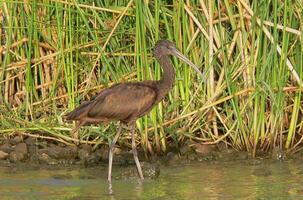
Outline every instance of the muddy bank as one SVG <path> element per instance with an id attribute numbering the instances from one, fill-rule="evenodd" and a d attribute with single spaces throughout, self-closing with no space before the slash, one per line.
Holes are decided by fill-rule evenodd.
<path id="1" fill-rule="evenodd" d="M 23 163 L 50 166 L 75 165 L 90 166 L 102 164 L 107 164 L 108 160 L 108 145 L 100 145 L 96 149 L 89 145 L 70 146 L 60 143 L 56 143 L 52 141 L 42 140 L 33 137 L 15 136 L 15 137 L 0 141 L 0 164 L 5 165 L 17 165 Z M 170 147 L 165 154 L 151 156 L 146 154 L 138 149 L 139 157 L 140 161 L 144 163 L 161 164 L 176 164 L 192 162 L 228 161 L 239 160 L 247 160 L 251 159 L 251 155 L 246 152 L 238 152 L 232 149 L 228 148 L 222 143 L 215 145 L 205 145 L 192 141 L 188 141 L 180 147 Z M 126 166 L 134 164 L 133 156 L 130 148 L 122 149 L 116 146 L 114 154 L 114 164 Z M 268 154 L 258 153 L 264 158 L 270 158 L 282 160 L 286 158 L 283 153 L 274 151 L 274 153 Z M 144 164 L 147 166 L 147 172 L 151 166 L 152 170 L 148 173 L 157 173 L 157 169 L 152 165 Z"/>

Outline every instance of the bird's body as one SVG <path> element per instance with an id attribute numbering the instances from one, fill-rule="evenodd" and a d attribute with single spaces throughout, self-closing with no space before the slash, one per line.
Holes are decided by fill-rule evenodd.
<path id="1" fill-rule="evenodd" d="M 83 103 L 72 112 L 66 116 L 67 120 L 75 120 L 85 124 L 82 125 L 94 124 L 102 122 L 107 123 L 113 121 L 120 121 L 127 124 L 143 116 L 149 112 L 155 104 L 162 100 L 164 96 L 159 93 L 159 81 L 144 81 L 142 82 L 138 82 L 118 84 L 112 86 L 104 90 L 100 93 L 88 101 Z"/>
<path id="2" fill-rule="evenodd" d="M 134 157 L 141 180 L 143 176 L 137 155 L 136 147 L 134 137 L 134 129 L 135 121 L 149 112 L 153 107 L 155 105 L 161 101 L 171 89 L 173 85 L 175 77 L 175 72 L 169 58 L 170 55 L 175 55 L 197 70 L 196 66 L 193 64 L 177 50 L 172 42 L 165 40 L 161 40 L 157 42 L 154 51 L 154 55 L 162 67 L 163 71 L 162 78 L 158 81 L 148 81 L 124 83 L 120 83 L 112 86 L 102 91 L 89 101 L 83 103 L 73 111 L 66 115 L 66 119 L 78 121 L 77 125 L 73 130 L 74 137 L 78 137 L 76 134 L 79 128 L 84 125 L 101 123 L 108 123 L 112 121 L 119 121 L 127 124 L 131 124 L 132 128 L 132 146 Z M 111 173 L 113 153 L 113 149 L 121 131 L 121 125 L 110 146 L 109 159 L 109 166 L 108 181 L 111 182 Z"/>

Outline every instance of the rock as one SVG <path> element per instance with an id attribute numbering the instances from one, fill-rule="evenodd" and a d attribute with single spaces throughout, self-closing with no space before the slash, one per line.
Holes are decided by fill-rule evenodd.
<path id="1" fill-rule="evenodd" d="M 274 147 L 272 151 L 272 152 L 271 156 L 273 160 L 277 160 L 281 161 L 286 160 L 286 155 L 282 148 L 278 147 Z"/>
<path id="2" fill-rule="evenodd" d="M 144 177 L 147 177 L 153 179 L 157 178 L 160 174 L 160 168 L 157 164 L 153 164 L 145 162 L 142 162 L 142 169 Z"/>
<path id="3" fill-rule="evenodd" d="M 179 158 L 179 157 L 176 153 L 172 152 L 168 152 L 166 156 L 167 159 L 170 160 L 178 160 Z"/>
<path id="4" fill-rule="evenodd" d="M 80 160 L 85 160 L 89 157 L 90 153 L 90 152 L 85 149 L 80 149 L 78 152 L 78 156 Z"/>
<path id="5" fill-rule="evenodd" d="M 77 149 L 76 147 L 72 147 L 68 146 L 67 147 L 63 147 L 52 145 L 52 146 L 44 148 L 39 150 L 39 153 L 45 153 L 52 158 L 57 159 L 66 159 L 70 160 L 71 159 L 75 159 L 78 155 Z"/>
<path id="6" fill-rule="evenodd" d="M 9 154 L 3 151 L 0 151 L 0 160 L 2 160 L 6 159 L 9 155 Z"/>
<path id="7" fill-rule="evenodd" d="M 39 147 L 37 139 L 33 137 L 27 137 L 24 141 L 24 142 L 27 146 L 28 150 L 28 154 L 30 155 L 34 155 L 37 154 L 37 151 Z"/>
<path id="8" fill-rule="evenodd" d="M 31 155 L 37 154 L 38 148 L 36 145 L 28 145 L 28 153 Z"/>
<path id="9" fill-rule="evenodd" d="M 24 161 L 26 159 L 26 155 L 22 153 L 17 151 L 14 151 L 9 154 L 9 159 L 10 161 L 15 163 L 18 162 Z"/>
<path id="10" fill-rule="evenodd" d="M 171 165 L 179 163 L 179 159 L 180 159 L 178 155 L 176 153 L 172 152 L 168 152 L 166 155 L 165 160 L 169 166 L 170 165 Z"/>
<path id="11" fill-rule="evenodd" d="M 213 152 L 215 147 L 214 145 L 208 145 L 196 143 L 197 144 L 193 145 L 193 149 L 194 148 L 196 153 L 204 156 L 207 156 Z"/>
<path id="12" fill-rule="evenodd" d="M 115 147 L 113 151 L 114 155 L 119 155 L 123 152 L 121 148 L 117 147 Z"/>
<path id="13" fill-rule="evenodd" d="M 37 145 L 38 148 L 47 148 L 48 146 L 48 145 L 47 141 L 39 141 L 34 144 Z"/>
<path id="14" fill-rule="evenodd" d="M 147 178 L 154 179 L 158 177 L 160 173 L 160 169 L 158 165 L 145 162 L 141 162 L 142 171 L 144 178 Z M 119 175 L 115 177 L 115 179 L 119 179 L 126 180 L 130 179 L 139 178 L 138 171 L 137 173 L 137 168 L 134 166 L 129 166 L 131 167 L 127 167 L 123 168 L 123 172 Z"/>
<path id="15" fill-rule="evenodd" d="M 198 160 L 196 159 L 198 158 L 196 154 L 192 153 L 191 153 L 187 155 L 187 159 L 190 161 Z"/>
<path id="16" fill-rule="evenodd" d="M 218 150 L 222 152 L 226 151 L 228 148 L 229 147 L 225 144 L 227 143 L 221 142 L 220 141 L 217 145 Z"/>
<path id="17" fill-rule="evenodd" d="M 60 156 L 61 152 L 61 148 L 57 148 L 56 146 L 52 146 L 50 147 L 46 147 L 38 150 L 38 154 L 46 154 L 51 157 L 56 159 L 60 158 L 61 154 Z"/>
<path id="18" fill-rule="evenodd" d="M 29 153 L 29 157 L 30 155 L 29 159 L 30 163 L 39 163 L 39 157 L 40 155 L 36 153 L 33 154 Z"/>
<path id="19" fill-rule="evenodd" d="M 36 138 L 32 137 L 29 137 L 25 139 L 24 142 L 28 145 L 35 145 L 36 141 Z"/>
<path id="20" fill-rule="evenodd" d="M 64 155 L 62 155 L 64 159 L 67 159 L 72 160 L 76 158 L 78 156 L 77 147 L 73 146 L 69 146 L 64 148 L 62 149 L 64 149 L 63 154 Z"/>
<path id="21" fill-rule="evenodd" d="M 25 154 L 29 153 L 28 152 L 28 149 L 26 144 L 24 143 L 20 143 L 16 145 L 14 149 L 15 152 L 19 152 Z"/>
<path id="22" fill-rule="evenodd" d="M 238 159 L 241 160 L 247 160 L 249 157 L 249 153 L 248 152 L 244 152 L 244 150 L 242 153 L 242 151 L 238 153 Z"/>
<path id="23" fill-rule="evenodd" d="M 93 156 L 96 161 L 96 162 L 103 161 L 107 162 L 108 160 L 108 152 L 102 150 L 102 149 L 98 149 L 93 152 Z"/>
<path id="24" fill-rule="evenodd" d="M 13 148 L 11 144 L 7 142 L 5 143 L 0 146 L 0 150 L 5 152 L 8 153 L 12 152 L 13 150 Z"/>
<path id="25" fill-rule="evenodd" d="M 113 163 L 121 165 L 130 165 L 135 164 L 135 161 L 134 161 L 132 152 L 123 152 L 123 153 L 116 155 L 115 153 L 114 156 Z M 143 161 L 142 160 L 142 158 L 141 160 L 138 154 L 139 160 Z"/>
<path id="26" fill-rule="evenodd" d="M 45 153 L 41 153 L 43 154 L 36 154 L 38 155 L 38 159 L 41 163 L 45 163 L 49 165 L 55 165 L 59 163 L 54 159 L 53 159 L 48 155 Z"/>
<path id="27" fill-rule="evenodd" d="M 81 149 L 78 152 L 78 156 L 80 160 L 80 163 L 85 165 L 85 166 L 89 164 L 97 163 L 100 159 L 100 157 L 101 153 L 98 154 L 98 155 L 92 152 L 92 147 L 89 145 L 88 145 L 84 144 L 86 145 L 81 145 Z"/>
<path id="28" fill-rule="evenodd" d="M 238 152 L 236 150 L 232 149 L 226 149 L 226 150 L 222 152 L 218 152 L 217 156 L 220 160 L 225 161 L 232 161 L 237 160 Z"/>
<path id="29" fill-rule="evenodd" d="M 109 147 L 107 145 L 103 145 L 100 149 L 95 150 L 94 154 L 99 154 L 99 157 L 100 155 L 102 161 L 106 162 L 108 161 Z"/>
<path id="30" fill-rule="evenodd" d="M 192 151 L 191 147 L 185 144 L 185 145 L 181 147 L 179 151 L 181 155 L 185 155 Z"/>
<path id="31" fill-rule="evenodd" d="M 87 165 L 88 161 L 90 157 L 90 152 L 88 150 L 84 149 L 80 149 L 78 152 L 78 156 L 80 160 L 81 163 L 85 165 Z"/>
<path id="32" fill-rule="evenodd" d="M 59 144 L 53 144 L 54 146 L 65 147 L 66 147 L 66 145 L 62 143 L 57 143 Z"/>
<path id="33" fill-rule="evenodd" d="M 81 144 L 81 149 L 85 150 L 90 153 L 92 152 L 92 148 L 91 145 L 83 144 L 82 146 Z"/>
<path id="34" fill-rule="evenodd" d="M 75 160 L 63 159 L 59 159 L 61 160 L 57 160 L 58 164 L 67 166 L 76 164 L 77 162 Z"/>
<path id="35" fill-rule="evenodd" d="M 181 155 L 185 155 L 194 153 L 194 149 L 193 146 L 198 143 L 195 142 L 190 140 L 187 140 L 179 149 L 180 156 Z"/>
<path id="36" fill-rule="evenodd" d="M 17 162 L 24 161 L 27 157 L 28 152 L 27 145 L 24 143 L 20 143 L 16 145 L 13 151 L 9 154 L 9 158 L 11 162 L 15 162 L 15 163 Z"/>
<path id="37" fill-rule="evenodd" d="M 14 145 L 19 143 L 22 142 L 23 139 L 22 136 L 16 136 L 8 141 L 10 142 L 10 143 Z"/>

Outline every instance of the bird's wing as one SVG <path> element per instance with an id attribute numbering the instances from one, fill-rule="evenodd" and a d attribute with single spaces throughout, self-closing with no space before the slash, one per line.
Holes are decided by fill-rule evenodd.
<path id="1" fill-rule="evenodd" d="M 88 112 L 88 117 L 93 118 L 105 118 L 119 120 L 126 120 L 138 117 L 150 110 L 154 103 L 156 98 L 156 92 L 151 86 L 145 85 L 133 83 L 134 84 L 124 84 L 116 85 L 115 87 L 109 88 L 104 91 L 97 97 L 92 101 L 95 101 Z"/>

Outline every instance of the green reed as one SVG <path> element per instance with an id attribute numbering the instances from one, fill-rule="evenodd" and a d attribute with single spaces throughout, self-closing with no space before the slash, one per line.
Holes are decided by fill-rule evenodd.
<path id="1" fill-rule="evenodd" d="M 17 133 L 27 134 L 46 135 L 67 142 L 73 142 L 69 132 L 74 125 L 61 119 L 63 115 L 108 86 L 123 81 L 159 80 L 161 76 L 161 68 L 152 56 L 152 49 L 156 41 L 162 38 L 174 41 L 177 47 L 204 71 L 208 74 L 204 83 L 187 65 L 172 57 L 176 72 L 175 86 L 165 100 L 155 107 L 150 114 L 137 121 L 138 137 L 142 148 L 147 152 L 162 152 L 176 143 L 180 144 L 187 140 L 193 140 L 208 144 L 215 144 L 222 142 L 239 150 L 246 150 L 256 154 L 257 150 L 269 151 L 277 146 L 291 151 L 300 146 L 302 140 L 301 103 L 303 56 L 303 42 L 302 38 L 303 22 L 303 4 L 298 0 L 293 2 L 273 0 L 262 2 L 254 0 L 248 1 L 166 1 L 162 0 L 148 1 L 94 1 L 69 2 L 57 1 L 29 2 L 8 0 L 2 1 L 0 13 L 1 35 L 0 103 L 0 132 L 5 136 Z M 115 132 L 116 122 L 107 126 L 90 126 L 81 129 L 81 140 L 94 144 L 107 143 Z M 128 133 L 121 140 L 128 144 Z"/>

